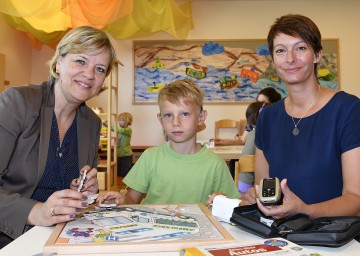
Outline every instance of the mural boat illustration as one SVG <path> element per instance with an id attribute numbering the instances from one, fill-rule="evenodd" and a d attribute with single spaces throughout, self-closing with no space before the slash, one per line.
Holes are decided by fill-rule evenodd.
<path id="1" fill-rule="evenodd" d="M 156 58 L 155 63 L 155 64 L 151 66 L 152 69 L 165 68 L 165 64 L 161 63 L 159 58 Z"/>
<path id="2" fill-rule="evenodd" d="M 232 78 L 230 79 L 226 77 L 225 77 L 219 81 L 220 83 L 220 87 L 221 89 L 230 90 L 235 88 L 236 87 L 240 86 L 240 84 L 237 80 L 235 76 L 234 75 L 230 77 Z"/>
<path id="3" fill-rule="evenodd" d="M 191 68 L 187 67 L 186 70 L 186 75 L 193 77 L 197 79 L 202 79 L 206 77 L 207 68 L 205 67 L 203 67 L 195 63 L 192 63 L 192 66 L 195 68 Z"/>
<path id="4" fill-rule="evenodd" d="M 270 80 L 275 82 L 279 82 L 279 77 L 275 76 L 274 76 L 270 78 Z"/>
<path id="5" fill-rule="evenodd" d="M 253 82 L 256 83 L 258 80 L 258 75 L 259 77 L 258 73 L 257 73 L 252 70 L 242 69 L 240 75 L 240 77 L 249 79 Z"/>
<path id="6" fill-rule="evenodd" d="M 331 73 L 329 69 L 325 68 L 321 69 L 318 69 L 317 73 L 318 75 L 318 79 L 321 80 L 327 81 L 331 81 L 335 78 L 336 74 L 335 73 Z"/>
<path id="7" fill-rule="evenodd" d="M 147 87 L 147 91 L 151 93 L 156 93 L 160 91 L 164 86 L 164 84 L 157 84 L 154 82 L 153 81 L 153 85 Z"/>

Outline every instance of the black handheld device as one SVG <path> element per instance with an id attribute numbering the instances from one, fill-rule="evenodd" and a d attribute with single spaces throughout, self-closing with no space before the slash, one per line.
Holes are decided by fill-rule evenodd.
<path id="1" fill-rule="evenodd" d="M 279 179 L 276 177 L 272 178 L 266 178 L 261 180 L 260 183 L 258 193 L 258 197 L 261 203 L 265 205 L 277 205 L 282 203 L 282 196 Z"/>

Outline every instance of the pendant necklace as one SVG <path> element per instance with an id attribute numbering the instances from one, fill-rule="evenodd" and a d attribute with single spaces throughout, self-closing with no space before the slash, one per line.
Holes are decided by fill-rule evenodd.
<path id="1" fill-rule="evenodd" d="M 290 113 L 294 126 L 293 131 L 292 129 L 292 133 L 295 137 L 296 136 L 298 135 L 300 131 L 299 132 L 298 126 L 301 121 L 312 107 L 318 98 L 320 89 L 320 85 L 319 85 L 317 94 L 313 101 L 312 101 L 310 105 L 304 114 L 299 120 L 296 124 L 292 114 L 292 104 L 290 99 Z"/>

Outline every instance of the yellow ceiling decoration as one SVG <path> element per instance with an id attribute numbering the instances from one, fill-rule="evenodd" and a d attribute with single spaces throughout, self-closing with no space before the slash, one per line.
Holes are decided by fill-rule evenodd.
<path id="1" fill-rule="evenodd" d="M 148 36 L 150 34 L 162 31 L 168 33 L 178 39 L 185 39 L 190 31 L 193 27 L 191 7 L 191 0 L 185 0 L 180 4 L 173 0 L 61 0 L 39 0 L 33 1 L 11 0 L 2 0 L 0 3 L 0 13 L 2 18 L 11 26 L 17 30 L 26 32 L 34 48 L 39 49 L 44 44 L 54 47 L 68 30 L 83 25 L 93 26 L 108 32 L 113 38 L 125 39 Z"/>

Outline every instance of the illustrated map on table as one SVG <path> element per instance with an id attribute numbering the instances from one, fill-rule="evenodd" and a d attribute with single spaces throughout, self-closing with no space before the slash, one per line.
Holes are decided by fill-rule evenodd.
<path id="1" fill-rule="evenodd" d="M 67 222 L 54 244 L 74 244 L 123 242 L 128 243 L 165 241 L 188 240 L 209 240 L 224 239 L 223 235 L 209 218 L 197 204 L 189 205 L 136 205 L 105 209 L 96 210 L 84 213 L 82 217 L 72 222 Z"/>

